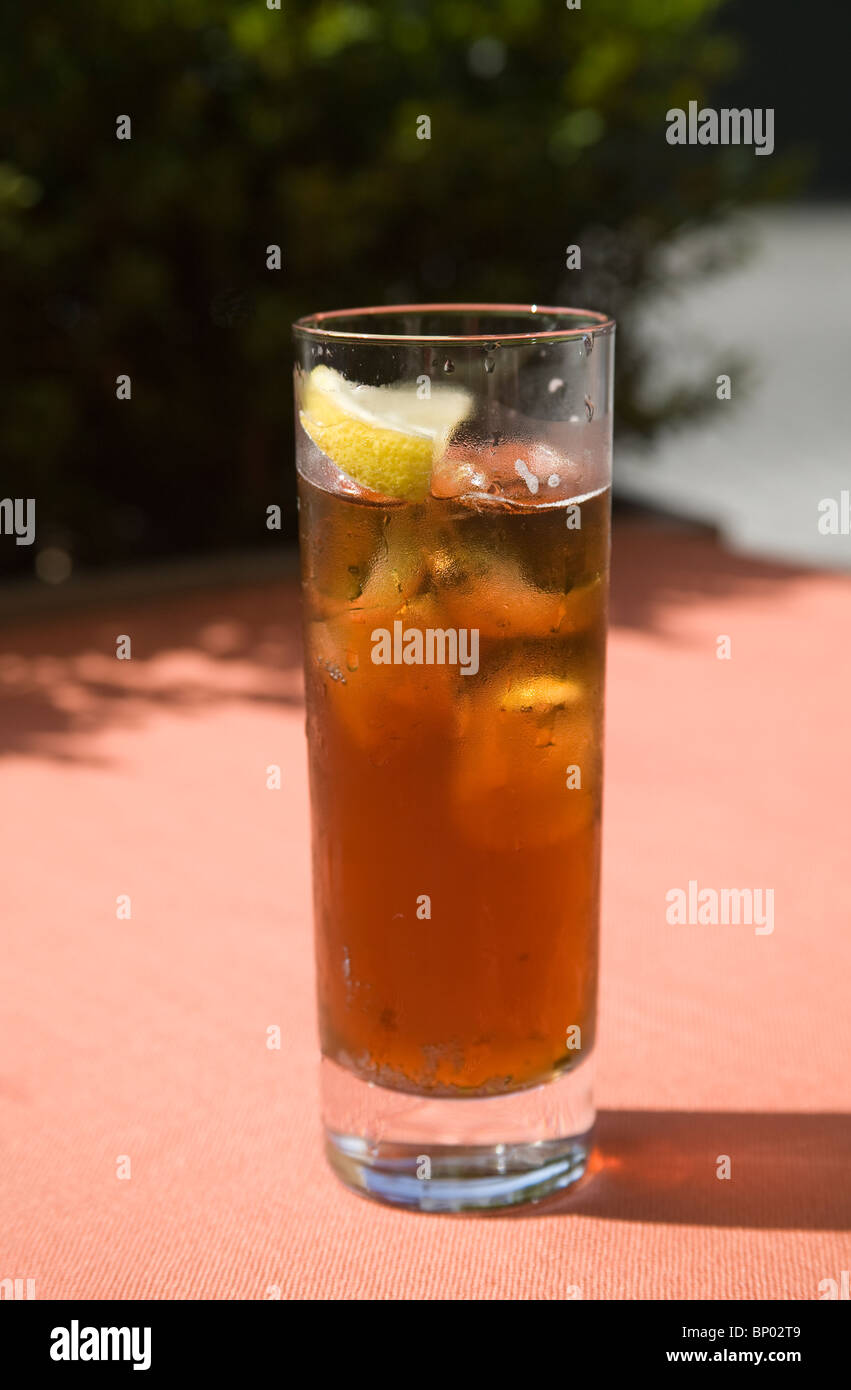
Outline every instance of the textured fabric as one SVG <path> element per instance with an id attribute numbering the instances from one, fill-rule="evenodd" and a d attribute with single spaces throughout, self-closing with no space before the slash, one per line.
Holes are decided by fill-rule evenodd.
<path id="1" fill-rule="evenodd" d="M 540 1212 L 483 1218 L 419 1216 L 385 1210 L 343 1190 L 324 1165 L 318 1131 L 305 759 L 295 592 L 283 585 L 131 604 L 6 630 L 0 645 L 3 929 L 0 1060 L 0 1278 L 35 1278 L 37 1298 L 564 1298 L 575 1288 L 589 1298 L 818 1298 L 820 1282 L 851 1268 L 849 1037 L 849 584 L 842 578 L 795 573 L 726 557 L 708 540 L 628 525 L 618 533 L 609 679 L 601 1024 L 598 1054 L 599 1150 L 594 1178 Z M 776 923 L 770 936 L 743 925 L 668 925 L 665 894 L 692 879 L 702 887 L 773 887 Z M 117 635 L 132 636 L 132 660 L 115 660 Z M 730 1155 L 732 1180 L 715 1178 L 718 1155 Z M 281 790 L 266 789 L 269 765 L 282 767 Z M 731 660 L 716 658 L 718 636 L 731 637 Z M 271 1025 L 281 1028 L 281 1050 L 266 1047 Z M 122 894 L 131 898 L 130 920 L 116 916 Z"/>

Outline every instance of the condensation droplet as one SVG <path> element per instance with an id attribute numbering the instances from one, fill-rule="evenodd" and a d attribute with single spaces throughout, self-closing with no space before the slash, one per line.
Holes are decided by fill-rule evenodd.
<path id="1" fill-rule="evenodd" d="M 443 364 L 443 371 L 448 374 L 454 372 L 455 369 L 453 361 L 447 357 Z"/>
<path id="2" fill-rule="evenodd" d="M 486 373 L 493 373 L 495 366 L 495 360 L 491 357 L 486 357 L 484 361 L 484 368 Z"/>
<path id="3" fill-rule="evenodd" d="M 593 350 L 593 340 L 591 336 L 586 334 L 583 338 L 583 343 L 586 351 L 586 355 L 590 356 Z"/>
<path id="4" fill-rule="evenodd" d="M 548 384 L 548 392 L 552 394 L 564 387 L 564 382 L 562 378 L 553 377 Z"/>
<path id="5" fill-rule="evenodd" d="M 547 485 L 553 488 L 558 486 L 560 482 L 560 478 L 558 474 L 551 474 L 547 479 Z"/>
<path id="6" fill-rule="evenodd" d="M 593 419 L 595 407 L 593 402 L 587 394 L 584 398 L 585 409 L 587 419 L 589 422 Z"/>
<path id="7" fill-rule="evenodd" d="M 525 483 L 530 493 L 537 494 L 539 487 L 539 478 L 529 468 L 525 460 L 521 459 L 516 459 L 514 467 L 517 474 Z"/>

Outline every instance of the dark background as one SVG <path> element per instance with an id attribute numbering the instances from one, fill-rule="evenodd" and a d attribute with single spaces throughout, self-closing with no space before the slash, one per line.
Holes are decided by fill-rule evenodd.
<path id="1" fill-rule="evenodd" d="M 0 232 L 4 310 L 0 496 L 36 497 L 37 541 L 29 548 L 0 536 L 0 575 L 33 576 L 40 550 L 65 552 L 72 572 L 281 545 L 294 534 L 290 321 L 314 309 L 413 299 L 489 299 L 579 304 L 612 312 L 619 318 L 618 435 L 650 437 L 660 421 L 697 413 L 698 400 L 682 389 L 648 407 L 640 389 L 647 365 L 630 323 L 659 278 L 659 253 L 684 230 L 706 225 L 700 254 L 679 264 L 683 282 L 724 267 L 739 249 L 727 223 L 734 210 L 765 201 L 848 197 L 843 12 L 825 0 L 803 6 L 758 0 L 587 0 L 579 12 L 549 0 L 324 2 L 268 11 L 256 0 L 82 1 L 74 6 L 7 10 L 0 22 L 6 155 L 0 165 Z M 710 106 L 774 106 L 776 150 L 770 159 L 743 148 L 670 147 L 665 140 L 665 111 L 693 99 Z M 266 531 L 266 507 L 283 507 L 285 532 Z M 582 272 L 565 270 L 566 244 L 582 246 Z M 124 372 L 132 378 L 132 400 L 117 401 L 115 379 Z M 281 245 L 283 270 L 266 270 L 266 246 Z M 132 141 L 115 139 L 116 116 L 131 115 Z M 416 117 L 431 116 L 432 140 L 416 140 Z"/>

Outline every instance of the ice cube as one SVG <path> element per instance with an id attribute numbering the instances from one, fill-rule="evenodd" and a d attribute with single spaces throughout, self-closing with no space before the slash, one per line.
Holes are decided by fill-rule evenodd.
<path id="1" fill-rule="evenodd" d="M 514 434 L 497 442 L 484 440 L 479 444 L 453 445 L 432 471 L 431 493 L 438 498 L 485 497 L 535 505 L 567 500 L 582 493 L 583 465 L 546 442 L 522 435 Z"/>
<path id="2" fill-rule="evenodd" d="M 432 471 L 431 484 L 431 493 L 436 498 L 456 498 L 471 493 L 485 492 L 490 482 L 487 472 L 483 469 L 480 456 L 473 452 L 468 458 L 455 453 L 446 455 L 436 463 Z"/>
<path id="3" fill-rule="evenodd" d="M 429 556 L 429 570 L 446 620 L 454 626 L 478 629 L 483 638 L 535 637 L 574 634 L 587 630 L 602 618 L 604 591 L 600 580 L 566 592 L 541 588 L 529 582 L 523 575 L 517 563 L 508 557 L 470 545 L 450 551 L 438 551 Z"/>
<path id="4" fill-rule="evenodd" d="M 498 850 L 550 847 L 586 830 L 594 818 L 599 792 L 599 738 L 590 697 L 580 682 L 516 669 L 496 685 L 463 697 L 456 705 L 457 742 L 451 777 L 451 812 L 463 836 L 477 847 Z M 579 786 L 574 785 L 577 775 L 568 768 L 579 768 Z"/>

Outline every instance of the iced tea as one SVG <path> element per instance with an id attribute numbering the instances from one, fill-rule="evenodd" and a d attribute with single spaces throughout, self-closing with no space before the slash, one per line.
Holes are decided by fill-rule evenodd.
<path id="1" fill-rule="evenodd" d="M 398 1205 L 433 1211 L 479 1210 L 539 1199 L 576 1181 L 586 1169 L 592 1132 L 601 820 L 602 720 L 608 570 L 614 323 L 598 312 L 511 305 L 406 305 L 312 315 L 296 323 L 296 432 L 303 587 L 323 1124 L 328 1161 L 348 1186 Z"/>
<path id="2" fill-rule="evenodd" d="M 437 497 L 393 504 L 331 491 L 301 477 L 300 489 L 319 1005 L 323 1053 L 369 1081 L 426 1095 L 487 1095 L 539 1084 L 579 1060 L 594 1043 L 601 801 L 602 702 L 608 559 L 608 490 L 558 503 L 488 495 L 463 500 Z M 478 633 L 477 661 L 470 641 L 441 639 L 428 640 L 428 633 Z M 399 661 L 375 662 L 382 635 L 388 653 Z"/>

